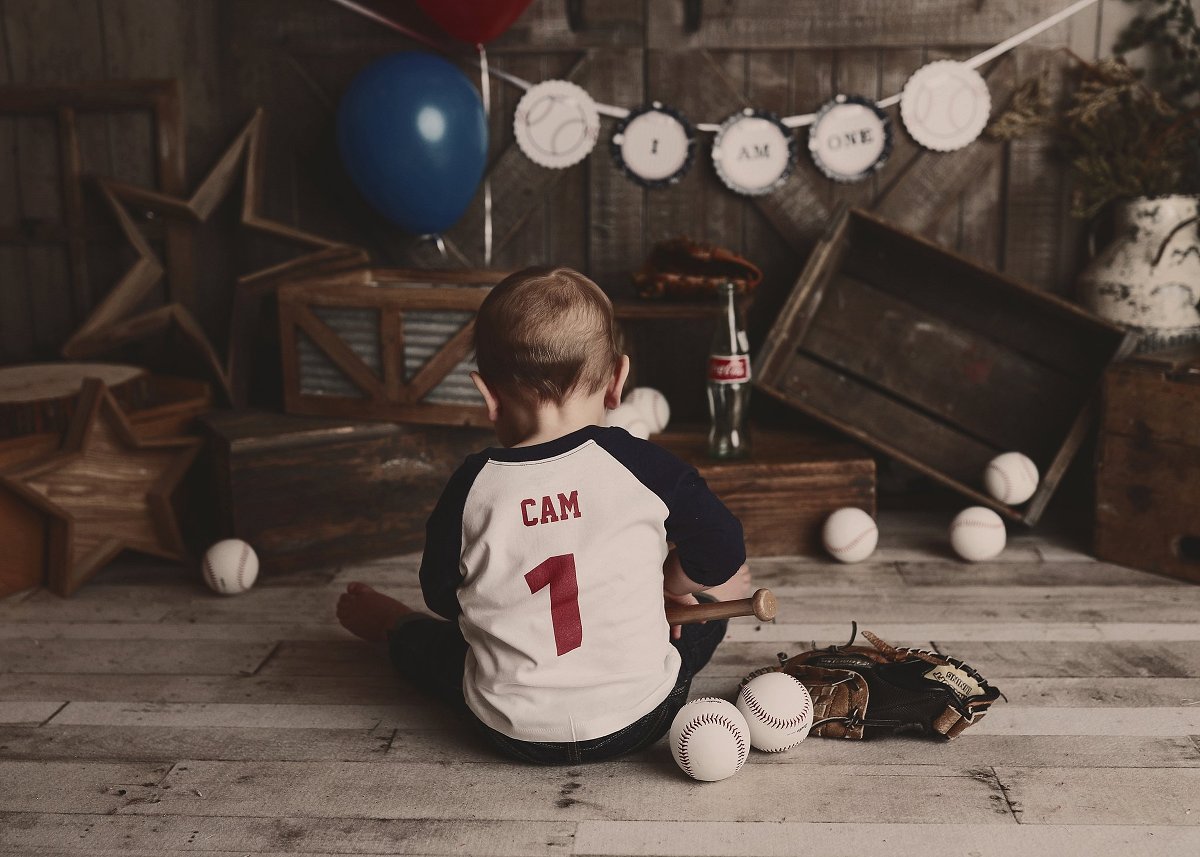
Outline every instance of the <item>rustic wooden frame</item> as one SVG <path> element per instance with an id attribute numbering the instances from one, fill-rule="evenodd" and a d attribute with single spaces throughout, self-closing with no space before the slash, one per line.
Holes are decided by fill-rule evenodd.
<path id="1" fill-rule="evenodd" d="M 264 111 L 258 109 L 187 200 L 179 193 L 164 193 L 102 178 L 96 184 L 128 241 L 139 257 L 65 345 L 64 356 L 85 357 L 106 353 L 122 345 L 171 329 L 195 351 L 230 403 L 244 406 L 248 397 L 248 364 L 253 350 L 249 342 L 263 297 L 289 279 L 362 267 L 367 261 L 366 252 L 267 218 L 259 212 L 262 196 Z M 239 277 L 235 283 L 227 356 L 223 362 L 191 311 L 178 301 L 138 314 L 137 308 L 165 271 L 130 216 L 126 204 L 163 215 L 172 228 L 188 230 L 207 221 L 236 183 L 239 167 L 244 173 L 240 222 L 244 227 L 316 249 L 286 262 Z"/>
<path id="2" fill-rule="evenodd" d="M 427 271 L 408 269 L 373 269 L 282 286 L 278 292 L 285 410 L 294 414 L 485 427 L 490 425 L 483 405 L 471 406 L 423 401 L 470 353 L 473 318 L 459 330 L 405 383 L 403 317 L 410 310 L 476 311 L 491 287 L 506 275 L 500 271 Z M 345 307 L 377 310 L 379 317 L 380 366 L 383 374 L 379 378 L 337 334 L 311 311 L 313 307 Z M 360 397 L 304 394 L 299 359 L 299 336 L 300 331 L 364 394 Z M 431 288 L 403 288 L 407 285 L 431 285 Z"/>
<path id="3" fill-rule="evenodd" d="M 1106 366 L 1132 352 L 1137 337 L 1070 304 L 982 266 L 860 209 L 844 209 L 818 244 L 778 318 L 760 356 L 755 386 L 788 404 L 893 457 L 1013 521 L 1035 525 L 1094 419 L 1097 391 Z M 1029 453 L 1043 475 L 1036 493 L 1023 508 L 1007 507 L 980 490 L 983 470 L 991 456 L 1013 449 L 1014 435 L 1030 441 Z M 831 332 L 850 315 L 865 329 L 910 331 L 935 323 L 961 340 L 944 346 L 946 336 L 925 340 L 945 353 L 913 354 L 918 337 L 894 337 L 909 344 L 900 362 L 892 341 L 852 342 Z M 850 245 L 864 229 L 878 240 L 908 247 L 929 265 L 923 271 L 904 271 L 905 259 L 881 250 L 891 266 L 872 281 L 862 273 L 863 247 L 851 254 Z M 1037 410 L 1051 393 L 1038 398 L 1025 393 L 1045 377 L 1073 396 L 1062 400 L 1054 417 Z M 1058 331 L 1088 345 L 1082 353 L 1050 354 L 1050 347 L 1037 348 L 1041 333 Z M 939 366 L 948 356 L 977 355 L 978 367 L 952 363 L 962 376 L 919 370 L 922 359 Z M 1004 306 L 1009 319 L 986 317 L 971 302 L 988 300 L 988 312 Z M 853 414 L 866 402 L 880 418 L 871 426 Z M 948 387 L 932 396 L 921 392 L 934 376 Z M 851 311 L 857 290 L 876 299 Z M 954 275 L 952 296 L 937 279 L 950 270 Z M 1034 381 L 1004 385 L 1023 369 Z M 914 438 L 920 436 L 921 455 L 913 452 Z M 967 482 L 972 467 L 978 475 Z M 877 284 L 891 283 L 890 292 Z"/>
<path id="4" fill-rule="evenodd" d="M 32 230 L 25 224 L 0 224 L 0 244 L 20 244 L 41 243 L 66 244 L 75 314 L 81 314 L 90 304 L 84 215 L 82 157 L 77 126 L 78 114 L 88 112 L 149 111 L 154 135 L 155 176 L 162 193 L 181 194 L 186 182 L 185 136 L 180 83 L 177 79 L 161 80 L 104 81 L 60 86 L 0 86 L 0 115 L 51 115 L 57 121 L 59 156 L 65 223 L 60 225 L 37 224 Z M 181 224 L 167 223 L 165 238 L 172 299 L 185 304 L 191 303 L 193 275 L 191 233 Z"/>

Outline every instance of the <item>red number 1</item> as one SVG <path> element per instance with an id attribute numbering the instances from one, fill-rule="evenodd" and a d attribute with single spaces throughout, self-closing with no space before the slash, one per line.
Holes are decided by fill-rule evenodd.
<path id="1" fill-rule="evenodd" d="M 545 587 L 549 587 L 552 621 L 558 656 L 561 656 L 581 646 L 582 640 L 582 629 L 578 603 L 578 586 L 573 553 L 548 558 L 524 575 L 531 593 L 536 593 Z"/>

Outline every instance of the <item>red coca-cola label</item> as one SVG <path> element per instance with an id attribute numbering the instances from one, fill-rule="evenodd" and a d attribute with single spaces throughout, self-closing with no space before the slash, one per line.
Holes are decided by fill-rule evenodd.
<path id="1" fill-rule="evenodd" d="M 728 384 L 746 382 L 750 381 L 750 361 L 748 355 L 714 355 L 709 357 L 708 366 L 708 381 Z"/>

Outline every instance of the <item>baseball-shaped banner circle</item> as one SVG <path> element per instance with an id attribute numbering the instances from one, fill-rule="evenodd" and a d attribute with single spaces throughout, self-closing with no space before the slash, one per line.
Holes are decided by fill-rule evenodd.
<path id="1" fill-rule="evenodd" d="M 691 700 L 681 708 L 673 720 L 669 732 L 669 740 L 673 757 L 678 766 L 691 778 L 701 781 L 718 781 L 733 775 L 742 767 L 748 757 L 750 745 L 750 731 L 744 715 L 732 704 L 725 700 L 712 697 Z"/>
<path id="2" fill-rule="evenodd" d="M 1019 452 L 1007 452 L 993 458 L 986 467 L 983 476 L 985 488 L 992 497 L 1006 504 L 1013 505 L 1024 503 L 1035 493 L 1039 483 L 1039 475 L 1037 467 L 1029 457 Z"/>
<path id="3" fill-rule="evenodd" d="M 822 531 L 822 539 L 824 547 L 835 559 L 845 563 L 854 563 L 867 559 L 875 550 L 878 540 L 878 530 L 875 522 L 870 515 L 860 509 L 852 507 L 844 507 L 833 512 L 825 521 Z"/>
<path id="4" fill-rule="evenodd" d="M 791 131 L 772 113 L 747 108 L 728 117 L 721 125 L 714 138 L 711 155 L 716 172 L 726 186 L 737 193 L 749 196 L 765 195 L 782 185 L 792 170 L 796 159 L 795 140 Z"/>
<path id="5" fill-rule="evenodd" d="M 616 163 L 630 178 L 648 188 L 664 187 L 678 182 L 691 167 L 696 145 L 695 131 L 682 114 L 656 101 L 649 105 L 636 108 L 618 125 L 612 138 L 611 152 Z"/>
<path id="6" fill-rule="evenodd" d="M 962 148 L 974 141 L 986 127 L 990 115 L 991 99 L 986 82 L 977 71 L 960 62 L 949 60 L 941 60 L 926 65 L 914 73 L 905 84 L 900 103 L 901 117 L 908 132 L 919 144 L 934 151 L 947 152 Z"/>
<path id="7" fill-rule="evenodd" d="M 1006 531 L 1003 521 L 996 512 L 985 507 L 977 506 L 965 509 L 956 516 L 951 525 L 949 534 L 952 548 L 963 559 L 974 562 L 983 561 L 993 558 L 1001 553 L 1006 543 Z"/>
<path id="8" fill-rule="evenodd" d="M 590 154 L 598 138 L 600 126 L 600 118 L 594 101 L 587 92 L 575 84 L 561 80 L 548 80 L 531 87 L 519 101 L 514 113 L 514 133 L 518 144 L 524 154 L 540 166 L 555 169 L 563 169 L 580 162 Z"/>
<path id="9" fill-rule="evenodd" d="M 836 181 L 846 183 L 861 181 L 883 166 L 890 154 L 893 142 L 891 120 L 874 102 L 862 97 L 839 94 L 819 110 L 809 132 L 809 149 L 815 164 L 826 176 Z"/>
<path id="10" fill-rule="evenodd" d="M 794 677 L 782 672 L 769 672 L 752 679 L 741 688 L 736 706 L 745 718 L 749 728 L 751 745 L 755 748 L 767 752 L 782 752 L 801 742 L 808 734 L 813 722 L 814 709 L 810 694 L 805 686 Z"/>
<path id="11" fill-rule="evenodd" d="M 251 588 L 255 582 L 259 571 L 259 559 L 249 544 L 239 539 L 225 539 L 214 544 L 206 551 L 202 565 L 202 571 L 205 582 L 213 591 L 223 595 L 234 595 L 243 593 Z"/>

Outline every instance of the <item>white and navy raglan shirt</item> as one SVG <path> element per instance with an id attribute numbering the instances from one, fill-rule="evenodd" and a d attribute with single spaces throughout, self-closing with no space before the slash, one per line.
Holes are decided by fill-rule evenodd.
<path id="1" fill-rule="evenodd" d="M 590 426 L 549 442 L 526 447 L 492 448 L 468 457 L 449 481 L 429 521 L 420 578 L 427 607 L 459 625 L 468 644 L 463 689 L 468 706 L 483 723 L 514 739 L 543 742 L 582 741 L 609 735 L 647 714 L 664 700 L 677 680 L 680 658 L 670 640 L 663 599 L 663 565 L 672 541 L 687 576 L 701 585 L 716 585 L 727 581 L 746 559 L 741 524 L 708 488 L 695 469 L 654 444 L 631 436 L 624 429 Z"/>

